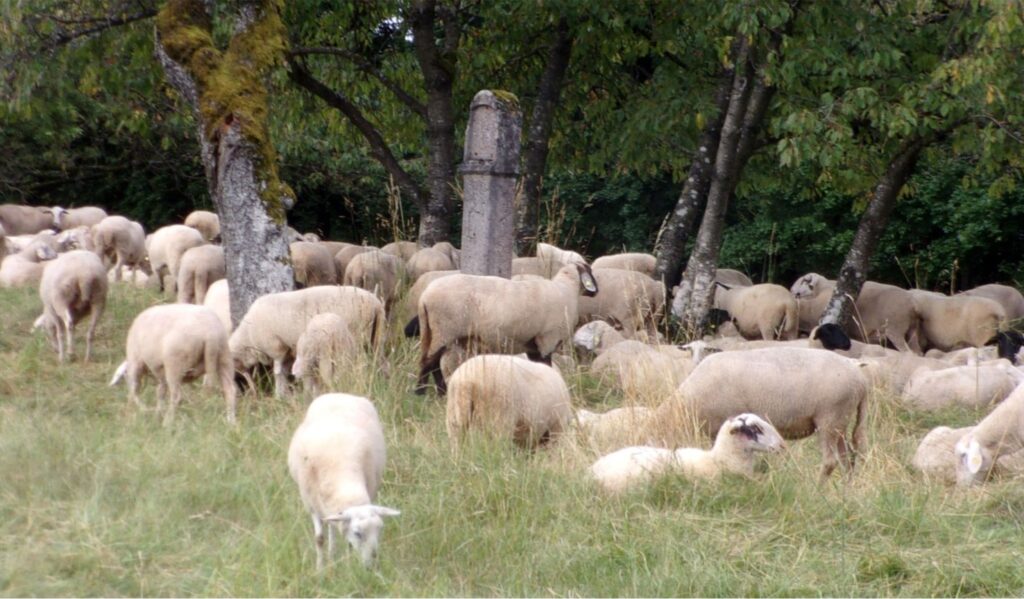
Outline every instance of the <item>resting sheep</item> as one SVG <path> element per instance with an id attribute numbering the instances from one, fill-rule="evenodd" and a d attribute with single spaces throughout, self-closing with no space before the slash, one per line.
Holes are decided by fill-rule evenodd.
<path id="1" fill-rule="evenodd" d="M 197 230 L 207 242 L 214 242 L 220 237 L 220 224 L 218 214 L 210 211 L 200 210 L 196 210 L 187 215 L 183 224 Z"/>
<path id="2" fill-rule="evenodd" d="M 957 458 L 957 481 L 959 485 L 968 486 L 983 482 L 989 477 L 995 463 L 1003 456 L 1017 452 L 1024 447 L 1024 384 L 1017 387 L 1004 401 L 999 404 L 969 432 L 962 436 L 957 442 L 954 450 Z"/>
<path id="3" fill-rule="evenodd" d="M 108 286 L 105 269 L 99 257 L 87 250 L 74 250 L 61 255 L 47 265 L 40 281 L 39 294 L 43 304 L 43 314 L 38 324 L 47 330 L 55 344 L 61 363 L 73 356 L 73 330 L 78 323 L 89 315 L 89 324 L 86 337 L 85 362 L 89 361 L 96 325 L 105 308 Z"/>
<path id="4" fill-rule="evenodd" d="M 341 280 L 338 276 L 335 261 L 327 249 L 318 243 L 306 241 L 290 243 L 290 253 L 297 288 L 310 287 L 321 285 L 336 285 Z"/>
<path id="5" fill-rule="evenodd" d="M 558 371 L 550 366 L 519 357 L 507 355 L 480 355 L 469 359 L 458 367 L 451 376 L 447 391 L 446 426 L 449 437 L 456 446 L 469 429 L 480 429 L 499 438 L 508 438 L 519 447 L 532 448 L 544 444 L 566 429 L 573 415 L 569 390 Z"/>
<path id="6" fill-rule="evenodd" d="M 170 401 L 164 420 L 165 425 L 173 421 L 176 407 L 181 402 L 181 384 L 205 374 L 207 383 L 218 380 L 227 406 L 227 418 L 230 423 L 236 423 L 236 390 L 227 334 L 219 319 L 209 308 L 190 304 L 167 304 L 153 306 L 144 310 L 134 319 L 128 332 L 126 343 L 126 359 L 118 368 L 109 385 L 113 386 L 123 378 L 127 381 L 129 397 L 139 408 L 143 407 L 138 395 L 140 377 L 147 372 L 158 381 L 156 394 L 158 411 L 162 409 L 164 396 L 169 393 Z"/>
<path id="7" fill-rule="evenodd" d="M 680 448 L 675 450 L 653 447 L 627 447 L 604 456 L 596 461 L 590 468 L 590 474 L 605 491 L 615 493 L 622 492 L 656 477 L 670 472 L 682 474 L 688 478 L 713 479 L 724 473 L 730 473 L 753 477 L 756 453 L 780 451 L 786 446 L 779 432 L 769 423 L 754 414 L 748 413 L 729 418 L 719 427 L 712 449 Z"/>
<path id="8" fill-rule="evenodd" d="M 288 469 L 297 486 L 304 506 L 312 518 L 318 570 L 324 566 L 324 530 L 326 525 L 327 560 L 332 558 L 335 541 L 335 527 L 359 555 L 365 566 L 370 567 L 376 558 L 384 517 L 400 515 L 397 510 L 373 504 L 382 479 L 386 458 L 386 444 L 377 411 L 367 398 L 339 393 L 318 396 L 309 406 L 305 418 L 293 435 L 288 450 Z"/>
<path id="9" fill-rule="evenodd" d="M 440 278 L 429 285 L 420 298 L 417 316 L 421 333 L 421 354 L 417 393 L 425 392 L 428 378 L 432 373 L 439 392 L 444 392 L 444 381 L 439 366 L 445 351 L 456 344 L 475 344 L 485 351 L 497 353 L 526 353 L 533 360 L 550 361 L 551 355 L 572 333 L 578 317 L 578 298 L 581 292 L 592 296 L 599 291 L 587 264 L 566 265 L 552 280 L 511 281 L 500 277 L 459 274 Z"/>
<path id="10" fill-rule="evenodd" d="M 1006 324 L 1006 310 L 997 302 L 985 297 L 961 295 L 951 297 L 933 292 L 915 289 L 910 291 L 915 308 L 920 317 L 920 323 L 922 338 L 922 348 L 934 347 L 943 351 L 948 351 L 969 346 L 980 347 L 985 345 L 995 338 L 1000 328 Z"/>
<path id="11" fill-rule="evenodd" d="M 225 254 L 221 246 L 208 244 L 190 248 L 182 255 L 177 280 L 177 303 L 186 303 L 203 304 L 210 285 L 226 276 Z"/>
<path id="12" fill-rule="evenodd" d="M 146 238 L 145 244 L 153 274 L 158 277 L 161 293 L 165 290 L 164 276 L 169 276 L 172 294 L 176 292 L 176 283 L 182 255 L 189 249 L 205 244 L 203 237 L 196 229 L 182 225 L 170 225 L 161 228 Z"/>
<path id="13" fill-rule="evenodd" d="M 596 352 L 597 356 L 591 365 L 590 371 L 605 382 L 611 382 L 628 397 L 659 400 L 672 393 L 692 370 L 696 363 L 692 352 L 672 345 L 650 345 L 633 340 L 626 340 L 606 322 L 596 321 L 579 328 L 573 335 L 574 344 Z"/>
<path id="14" fill-rule="evenodd" d="M 652 277 L 655 269 L 656 259 L 654 255 L 643 253 L 620 253 L 596 258 L 591 265 L 594 270 L 609 268 L 633 271 Z"/>
<path id="15" fill-rule="evenodd" d="M 93 248 L 101 257 L 108 268 L 113 264 L 116 280 L 121 280 L 121 272 L 124 267 L 139 268 L 143 266 L 146 258 L 145 233 L 141 225 L 122 216 L 115 215 L 105 218 L 91 228 Z"/>
<path id="16" fill-rule="evenodd" d="M 309 322 L 297 342 L 294 361 L 291 372 L 294 377 L 301 379 L 306 390 L 317 393 L 320 386 L 328 386 L 334 381 L 335 373 L 347 364 L 351 365 L 359 349 L 345 320 L 335 313 L 325 313 L 314 316 Z"/>
<path id="17" fill-rule="evenodd" d="M 1024 380 L 1024 372 L 1013 367 L 1005 359 L 981 364 L 958 366 L 937 370 L 922 369 L 914 372 L 907 383 L 901 396 L 901 401 L 914 408 L 924 410 L 936 410 L 953 405 L 980 407 L 1002 401 Z"/>
<path id="18" fill-rule="evenodd" d="M 57 258 L 57 252 L 45 243 L 34 243 L 16 253 L 8 255 L 0 262 L 0 288 L 21 287 L 35 284 L 41 280 L 45 267 L 45 262 Z"/>
<path id="19" fill-rule="evenodd" d="M 728 312 L 737 329 L 744 338 L 751 339 L 761 338 L 767 340 L 777 339 L 788 340 L 796 339 L 798 335 L 798 314 L 796 301 L 784 287 L 772 284 L 763 284 L 733 288 L 717 282 L 714 297 L 714 307 Z"/>

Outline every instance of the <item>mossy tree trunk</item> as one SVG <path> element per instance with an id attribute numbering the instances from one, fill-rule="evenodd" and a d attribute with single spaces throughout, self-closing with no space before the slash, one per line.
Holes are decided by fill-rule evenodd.
<path id="1" fill-rule="evenodd" d="M 281 0 L 252 0 L 239 2 L 233 36 L 224 52 L 214 46 L 209 3 L 201 0 L 167 0 L 156 17 L 156 52 L 167 78 L 191 106 L 197 124 L 200 146 L 208 187 L 220 217 L 231 302 L 232 321 L 237 323 L 259 295 L 293 289 L 293 275 L 285 233 L 285 210 L 294 203 L 294 192 L 278 178 L 275 153 L 267 129 L 268 107 L 264 79 L 268 71 L 283 60 L 287 37 L 280 16 Z"/>

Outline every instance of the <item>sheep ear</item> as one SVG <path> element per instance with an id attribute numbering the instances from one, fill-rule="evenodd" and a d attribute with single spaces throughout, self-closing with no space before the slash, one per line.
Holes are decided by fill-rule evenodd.
<path id="1" fill-rule="evenodd" d="M 977 474 L 980 470 L 983 464 L 983 458 L 980 449 L 980 445 L 977 440 L 971 440 L 968 445 L 965 457 L 968 470 L 971 474 Z"/>
<path id="2" fill-rule="evenodd" d="M 598 293 L 598 286 L 589 269 L 581 266 L 580 275 L 580 281 L 586 291 L 590 293 Z"/>
<path id="3" fill-rule="evenodd" d="M 351 522 L 352 518 L 351 512 L 347 508 L 347 510 L 340 512 L 340 513 L 327 516 L 324 519 L 325 522 L 340 522 L 346 526 Z"/>
<path id="4" fill-rule="evenodd" d="M 378 515 L 384 517 L 389 517 L 401 515 L 401 511 L 389 507 L 373 505 L 372 508 L 374 512 Z"/>

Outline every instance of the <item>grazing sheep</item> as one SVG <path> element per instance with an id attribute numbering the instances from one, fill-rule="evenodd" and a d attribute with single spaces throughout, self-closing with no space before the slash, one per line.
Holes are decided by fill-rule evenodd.
<path id="1" fill-rule="evenodd" d="M 65 229 L 55 236 L 58 252 L 65 252 L 76 249 L 83 250 L 87 250 L 95 252 L 95 247 L 92 241 L 91 231 L 91 227 L 85 226 L 79 226 Z"/>
<path id="2" fill-rule="evenodd" d="M 1002 305 L 1006 313 L 1007 319 L 1013 321 L 1024 319 L 1024 294 L 1015 288 L 1010 286 L 997 284 L 987 284 L 962 292 L 962 295 L 969 296 L 984 297 L 995 301 Z"/>
<path id="3" fill-rule="evenodd" d="M 0 262 L 0 288 L 19 287 L 37 284 L 41 280 L 45 266 L 45 262 L 57 258 L 57 252 L 45 243 L 34 243 L 16 253 L 8 255 Z"/>
<path id="4" fill-rule="evenodd" d="M 714 281 L 731 287 L 748 287 L 753 285 L 752 280 L 745 274 L 737 270 L 722 268 L 716 270 Z"/>
<path id="5" fill-rule="evenodd" d="M 220 237 L 220 224 L 218 214 L 210 211 L 200 210 L 196 210 L 187 215 L 183 224 L 197 230 L 207 242 L 214 242 Z"/>
<path id="6" fill-rule="evenodd" d="M 203 237 L 196 229 L 182 225 L 170 225 L 161 228 L 146 238 L 145 244 L 153 274 L 158 277 L 161 293 L 165 290 L 164 276 L 169 276 L 172 293 L 176 293 L 176 284 L 181 258 L 188 249 L 205 244 Z"/>
<path id="7" fill-rule="evenodd" d="M 380 485 L 386 461 L 386 444 L 377 411 L 367 398 L 339 393 L 320 395 L 309 406 L 305 418 L 293 435 L 288 450 L 288 469 L 297 486 L 304 506 L 312 518 L 318 570 L 324 566 L 324 529 L 326 524 L 327 560 L 332 558 L 335 541 L 335 527 L 359 555 L 365 566 L 370 567 L 376 558 L 384 517 L 400 515 L 397 510 L 372 504 Z"/>
<path id="8" fill-rule="evenodd" d="M 922 348 L 934 347 L 943 351 L 948 351 L 969 346 L 980 347 L 985 345 L 996 337 L 998 331 L 1006 322 L 1006 312 L 998 302 L 985 297 L 960 295 L 951 297 L 928 291 L 914 289 L 910 291 L 914 306 L 920 317 L 920 325 L 922 340 Z"/>
<path id="9" fill-rule="evenodd" d="M 404 273 L 404 263 L 400 258 L 380 250 L 372 250 L 356 255 L 349 263 L 345 271 L 343 283 L 368 290 L 378 296 L 385 304 L 386 310 L 390 312 L 392 306 L 398 296 Z"/>
<path id="10" fill-rule="evenodd" d="M 318 243 L 306 241 L 290 243 L 290 252 L 295 280 L 297 288 L 310 287 L 321 285 L 334 285 L 339 283 L 341 279 L 337 275 L 337 269 L 334 260 L 328 250 Z"/>
<path id="11" fill-rule="evenodd" d="M 230 310 L 230 294 L 227 280 L 222 278 L 211 284 L 207 290 L 202 304 L 214 311 L 218 318 L 222 323 L 229 336 L 232 332 L 233 328 Z"/>
<path id="12" fill-rule="evenodd" d="M 800 439 L 817 432 L 823 453 L 822 480 L 826 479 L 841 461 L 852 471 L 857 453 L 862 451 L 865 441 L 864 425 L 869 384 L 858 362 L 827 351 L 794 347 L 780 347 L 717 353 L 704 358 L 680 386 L 675 394 L 655 410 L 653 421 L 662 429 L 663 441 L 671 441 L 688 422 L 697 422 L 707 435 L 716 430 L 732 413 L 755 412 L 772 422 L 785 439 Z M 852 431 L 847 431 L 852 420 Z"/>
<path id="13" fill-rule="evenodd" d="M 57 206 L 50 208 L 53 218 L 53 224 L 54 228 L 64 231 L 82 226 L 91 227 L 98 223 L 108 216 L 105 210 L 101 208 L 93 206 L 89 206 L 67 209 Z"/>
<path id="14" fill-rule="evenodd" d="M 999 404 L 969 432 L 962 436 L 957 442 L 954 450 L 957 458 L 957 484 L 965 486 L 970 486 L 987 480 L 996 462 L 1003 456 L 1017 452 L 1024 447 L 1024 384 L 1017 387 L 1004 401 Z"/>
<path id="15" fill-rule="evenodd" d="M 283 397 L 287 384 L 285 362 L 294 356 L 299 337 L 305 329 L 310 319 L 319 314 L 331 312 L 344 318 L 353 336 L 361 344 L 375 349 L 383 340 L 386 321 L 383 303 L 370 292 L 350 286 L 318 286 L 295 291 L 274 293 L 262 296 L 253 303 L 230 337 L 229 344 L 238 369 L 250 369 L 257 363 L 273 363 L 276 397 Z"/>
<path id="16" fill-rule="evenodd" d="M 866 281 L 855 303 L 853 318 L 856 325 L 851 336 L 860 341 L 883 344 L 886 340 L 901 352 L 921 353 L 914 335 L 919 321 L 913 300 L 908 291 L 895 286 Z M 796 280 L 790 291 L 798 301 L 800 331 L 809 331 L 815 327 L 831 298 L 836 283 L 815 273 L 810 273 Z"/>
<path id="17" fill-rule="evenodd" d="M 633 271 L 645 274 L 649 277 L 653 277 L 656 263 L 656 259 L 653 255 L 645 253 L 622 253 L 604 256 L 595 259 L 591 266 L 595 271 L 599 269 L 617 269 Z"/>
<path id="18" fill-rule="evenodd" d="M 940 426 L 931 430 L 920 442 L 911 463 L 913 467 L 929 478 L 934 478 L 950 484 L 957 480 L 957 457 L 954 449 L 957 441 L 973 431 L 975 427 L 964 427 L 955 429 L 945 426 Z M 1024 474 L 1024 452 L 1017 451 L 999 456 L 992 471 L 992 476 Z"/>
<path id="19" fill-rule="evenodd" d="M 644 330 L 649 337 L 655 338 L 657 334 L 657 323 L 663 314 L 665 299 L 665 292 L 663 284 L 642 273 L 618 269 L 595 269 L 591 271 L 600 291 L 592 297 L 580 297 L 578 305 L 578 324 L 600 319 L 611 323 L 622 330 L 624 336 L 628 338 L 636 337 L 638 331 Z"/>
<path id="20" fill-rule="evenodd" d="M 317 243 L 329 252 L 333 259 L 336 254 L 343 249 L 350 247 L 358 247 L 353 244 L 347 242 L 333 241 L 321 241 Z M 337 273 L 340 279 L 342 273 Z"/>
<path id="21" fill-rule="evenodd" d="M 419 250 L 407 261 L 407 268 L 410 278 L 417 281 L 422 275 L 428 272 L 438 271 L 457 270 L 458 266 L 454 262 L 448 254 L 438 249 L 432 247 Z"/>
<path id="22" fill-rule="evenodd" d="M 209 286 L 216 281 L 225 278 L 226 270 L 224 250 L 221 246 L 208 244 L 190 248 L 182 255 L 177 280 L 177 302 L 183 303 L 203 304 Z"/>
<path id="23" fill-rule="evenodd" d="M 430 271 L 425 273 L 415 280 L 415 282 L 406 294 L 405 303 L 407 307 L 407 313 L 412 312 L 412 318 L 409 322 L 405 330 L 405 337 L 415 337 L 419 336 L 419 322 L 416 313 L 420 297 L 430 283 L 439 278 L 460 273 L 458 270 L 447 270 L 445 271 Z"/>
<path id="24" fill-rule="evenodd" d="M 205 374 L 207 384 L 218 379 L 227 407 L 227 418 L 230 423 L 236 423 L 236 391 L 227 334 L 218 317 L 209 308 L 190 304 L 166 304 L 153 306 L 142 311 L 134 320 L 128 332 L 126 343 L 126 359 L 118 368 L 109 385 L 113 386 L 123 378 L 127 381 L 129 397 L 139 408 L 143 407 L 138 395 L 140 377 L 147 372 L 157 380 L 157 410 L 162 410 L 164 396 L 169 393 L 170 401 L 164 420 L 165 425 L 173 421 L 176 407 L 181 402 L 181 384 Z"/>
<path id="25" fill-rule="evenodd" d="M 960 405 L 972 407 L 980 407 L 1004 400 L 1024 379 L 1024 373 L 1003 360 L 973 365 L 956 366 L 939 370 L 920 369 L 912 374 L 901 395 L 902 401 L 912 407 L 923 410 L 936 410 L 952 405 Z"/>
<path id="26" fill-rule="evenodd" d="M 302 380 L 305 389 L 317 393 L 320 385 L 330 385 L 334 379 L 336 368 L 352 361 L 356 355 L 358 347 L 348 325 L 342 317 L 334 313 L 323 313 L 311 318 L 296 344 L 295 359 L 291 372 L 293 376 Z"/>
<path id="27" fill-rule="evenodd" d="M 558 371 L 550 366 L 516 356 L 504 355 L 478 355 L 461 364 L 451 376 L 447 392 L 446 427 L 452 443 L 456 446 L 469 429 L 480 429 L 500 438 L 510 438 L 518 447 L 531 448 L 544 444 L 566 429 L 573 415 L 569 390 Z"/>
<path id="28" fill-rule="evenodd" d="M 142 225 L 124 217 L 115 215 L 105 218 L 91 228 L 93 250 L 103 258 L 105 266 L 109 268 L 113 263 L 115 274 L 115 280 L 120 280 L 123 267 L 140 268 L 144 266 L 146 258 L 145 233 Z"/>
<path id="29" fill-rule="evenodd" d="M 46 266 L 40 282 L 39 294 L 43 304 L 43 314 L 38 324 L 47 330 L 55 344 L 61 363 L 73 356 L 73 331 L 75 326 L 88 315 L 89 320 L 84 361 L 89 362 L 96 325 L 105 308 L 108 286 L 105 269 L 99 257 L 87 250 L 74 250 L 61 255 Z"/>
<path id="30" fill-rule="evenodd" d="M 772 284 L 761 284 L 748 287 L 732 288 L 717 282 L 714 299 L 714 307 L 728 312 L 737 329 L 744 338 L 751 339 L 761 338 L 767 340 L 775 339 L 790 340 L 797 338 L 799 321 L 796 301 L 784 287 Z"/>
<path id="31" fill-rule="evenodd" d="M 335 274 L 338 281 L 344 280 L 344 275 L 349 263 L 356 255 L 376 248 L 372 246 L 363 246 L 351 245 L 340 250 L 334 255 L 335 269 Z"/>
<path id="32" fill-rule="evenodd" d="M 397 241 L 386 244 L 380 250 L 399 258 L 405 263 L 419 250 L 418 243 L 411 241 Z"/>
<path id="33" fill-rule="evenodd" d="M 754 414 L 739 414 L 723 422 L 716 435 L 713 447 L 709 450 L 694 448 L 681 448 L 674 450 L 652 447 L 626 447 L 598 459 L 590 468 L 591 475 L 605 491 L 615 493 L 625 491 L 658 476 L 672 472 L 682 474 L 689 478 L 714 479 L 724 472 L 753 477 L 756 453 L 781 451 L 785 446 L 782 437 L 772 425 Z"/>
<path id="34" fill-rule="evenodd" d="M 6 235 L 11 236 L 33 234 L 52 228 L 54 224 L 52 212 L 49 208 L 10 204 L 0 204 L 0 225 L 4 228 Z"/>
<path id="35" fill-rule="evenodd" d="M 581 292 L 592 295 L 599 291 L 587 264 L 566 265 L 551 281 L 513 281 L 499 277 L 458 274 L 440 278 L 429 285 L 420 298 L 417 317 L 421 331 L 421 354 L 417 393 L 425 392 L 428 378 L 432 373 L 439 392 L 444 392 L 444 381 L 439 366 L 446 349 L 458 343 L 468 345 L 471 340 L 485 351 L 500 353 L 527 353 L 530 359 L 547 361 L 564 340 L 571 337 L 578 315 L 578 298 Z"/>

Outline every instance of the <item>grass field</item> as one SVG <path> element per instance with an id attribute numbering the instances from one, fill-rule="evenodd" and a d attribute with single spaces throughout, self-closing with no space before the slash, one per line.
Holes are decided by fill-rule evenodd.
<path id="1" fill-rule="evenodd" d="M 378 503 L 402 510 L 383 530 L 379 569 L 369 572 L 344 548 L 336 562 L 321 573 L 315 572 L 311 527 L 286 468 L 286 448 L 310 398 L 300 395 L 288 402 L 249 395 L 240 397 L 240 427 L 228 427 L 219 395 L 190 385 L 174 426 L 163 428 L 155 415 L 128 404 L 125 388 L 105 385 L 123 356 L 124 336 L 135 313 L 160 300 L 150 291 L 116 287 L 101 322 L 93 363 L 58 365 L 54 351 L 28 328 L 41 309 L 35 290 L 0 290 L 0 595 L 127 595 L 224 596 L 452 595 L 605 596 L 639 595 L 1018 596 L 1024 594 L 1024 490 L 1019 479 L 994 482 L 979 490 L 964 491 L 925 481 L 907 466 L 918 441 L 931 426 L 974 423 L 980 414 L 961 410 L 928 415 L 907 414 L 888 397 L 873 395 L 869 421 L 869 450 L 849 483 L 837 475 L 826 485 L 816 483 L 820 457 L 816 440 L 796 441 L 755 480 L 732 478 L 698 484 L 670 476 L 647 489 L 620 497 L 602 497 L 584 474 L 598 452 L 572 439 L 533 455 L 492 443 L 476 442 L 455 457 L 445 436 L 443 400 L 411 394 L 416 350 L 394 325 L 388 353 L 389 377 L 363 370 L 340 382 L 335 390 L 369 395 L 382 415 L 390 455 Z M 577 405 L 614 405 L 622 400 L 584 375 L 568 375 Z M 152 384 L 142 396 L 152 406 Z"/>

